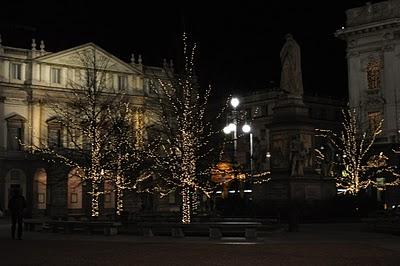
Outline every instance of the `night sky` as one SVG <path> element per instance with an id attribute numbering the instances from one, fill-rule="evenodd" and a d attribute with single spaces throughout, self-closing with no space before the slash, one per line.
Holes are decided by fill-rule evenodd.
<path id="1" fill-rule="evenodd" d="M 184 29 L 198 46 L 197 72 L 203 85 L 208 84 L 213 85 L 218 95 L 239 94 L 267 88 L 279 84 L 280 74 L 280 63 L 279 54 L 286 33 L 292 33 L 302 49 L 302 63 L 304 87 L 307 94 L 328 95 L 338 97 L 347 97 L 347 73 L 345 57 L 345 42 L 334 38 L 334 32 L 345 25 L 345 9 L 364 5 L 365 1 L 349 1 L 281 1 L 272 4 L 265 1 L 228 1 L 224 4 L 208 1 L 200 1 L 179 5 L 169 1 L 162 3 L 155 1 L 145 1 L 150 3 L 144 4 L 139 1 L 109 1 L 105 2 L 71 1 L 51 1 L 9 1 L 1 4 L 0 29 L 4 45 L 30 48 L 31 38 L 36 38 L 38 44 L 41 39 L 45 40 L 46 50 L 57 51 L 92 41 L 125 61 L 129 61 L 131 53 L 142 54 L 144 64 L 161 66 L 163 58 L 177 58 L 180 52 L 181 36 Z"/>

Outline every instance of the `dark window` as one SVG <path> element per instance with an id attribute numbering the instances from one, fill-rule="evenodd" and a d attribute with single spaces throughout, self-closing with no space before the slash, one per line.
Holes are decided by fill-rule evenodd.
<path id="1" fill-rule="evenodd" d="M 24 138 L 24 118 L 20 117 L 16 115 L 16 116 L 7 119 L 7 149 L 10 150 L 17 151 L 21 151 Z"/>
<path id="2" fill-rule="evenodd" d="M 22 66 L 21 64 L 13 63 L 11 65 L 11 71 L 12 79 L 22 80 Z"/>
<path id="3" fill-rule="evenodd" d="M 62 148 L 63 144 L 62 133 L 62 126 L 60 122 L 56 119 L 53 119 L 47 122 L 48 126 L 48 144 L 49 148 Z"/>

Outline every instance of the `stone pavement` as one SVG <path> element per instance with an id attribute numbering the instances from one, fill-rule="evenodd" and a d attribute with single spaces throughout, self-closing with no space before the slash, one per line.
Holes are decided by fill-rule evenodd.
<path id="1" fill-rule="evenodd" d="M 400 236 L 362 232 L 360 224 L 313 224 L 301 225 L 300 232 L 290 233 L 283 231 L 270 232 L 266 234 L 256 242 L 248 242 L 241 238 L 225 238 L 220 241 L 211 241 L 206 237 L 188 237 L 181 239 L 176 239 L 169 237 L 162 237 L 146 238 L 130 235 L 105 236 L 101 235 L 68 234 L 44 232 L 24 232 L 24 241 L 11 240 L 9 236 L 9 226 L 3 219 L 0 223 L 0 265 L 253 265 L 400 265 Z"/>

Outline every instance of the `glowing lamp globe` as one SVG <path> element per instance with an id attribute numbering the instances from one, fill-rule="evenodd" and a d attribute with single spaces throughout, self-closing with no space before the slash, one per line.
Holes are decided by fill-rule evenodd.
<path id="1" fill-rule="evenodd" d="M 231 99 L 230 103 L 233 108 L 236 108 L 238 106 L 240 102 L 238 98 L 235 97 Z"/>
<path id="2" fill-rule="evenodd" d="M 232 132 L 236 131 L 236 125 L 232 123 L 231 123 L 227 126 L 231 133 Z"/>
<path id="3" fill-rule="evenodd" d="M 230 130 L 229 126 L 225 126 L 223 129 L 223 132 L 226 134 L 230 134 L 231 132 L 231 128 Z"/>
<path id="4" fill-rule="evenodd" d="M 246 124 L 244 125 L 243 125 L 242 130 L 244 133 L 248 133 L 252 130 L 251 129 L 250 125 Z"/>

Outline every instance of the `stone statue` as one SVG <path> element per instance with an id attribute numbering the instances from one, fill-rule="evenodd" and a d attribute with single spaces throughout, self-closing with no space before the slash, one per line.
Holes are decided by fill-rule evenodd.
<path id="1" fill-rule="evenodd" d="M 281 74 L 280 88 L 291 95 L 298 96 L 303 96 L 303 87 L 302 78 L 301 65 L 300 48 L 298 44 L 293 38 L 291 34 L 286 34 L 286 42 L 282 48 L 280 53 L 281 63 L 282 67 Z"/>
<path id="2" fill-rule="evenodd" d="M 290 152 L 289 156 L 291 168 L 291 171 L 290 176 L 304 176 L 304 169 L 305 161 L 307 156 L 306 151 L 302 142 L 300 141 L 299 136 L 295 136 L 290 143 Z"/>

